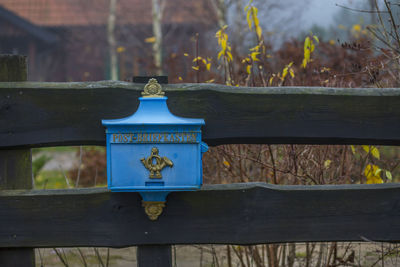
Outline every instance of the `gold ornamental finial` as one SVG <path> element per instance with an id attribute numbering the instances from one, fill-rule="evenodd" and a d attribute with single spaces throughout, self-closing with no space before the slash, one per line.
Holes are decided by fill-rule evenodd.
<path id="1" fill-rule="evenodd" d="M 146 85 L 145 85 L 143 93 L 142 91 L 142 96 L 145 97 L 163 97 L 165 93 L 162 91 L 162 87 L 161 86 L 157 81 L 157 80 L 153 78 L 152 77 Z"/>
<path id="2" fill-rule="evenodd" d="M 165 202 L 163 201 L 142 201 L 142 206 L 144 207 L 145 211 L 145 212 L 148 216 L 150 220 L 154 221 L 158 219 L 159 215 L 162 213 L 163 209 L 165 206 Z"/>

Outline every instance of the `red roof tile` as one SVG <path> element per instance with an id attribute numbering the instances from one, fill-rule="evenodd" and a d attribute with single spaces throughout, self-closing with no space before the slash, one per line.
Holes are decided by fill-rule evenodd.
<path id="1" fill-rule="evenodd" d="M 0 0 L 0 5 L 34 24 L 45 26 L 74 26 L 103 25 L 107 23 L 109 7 L 109 0 Z M 207 0 L 166 0 L 166 6 L 163 21 L 167 23 L 203 23 L 208 24 L 214 20 L 214 14 L 210 8 Z M 117 24 L 151 24 L 151 0 L 117 0 Z"/>

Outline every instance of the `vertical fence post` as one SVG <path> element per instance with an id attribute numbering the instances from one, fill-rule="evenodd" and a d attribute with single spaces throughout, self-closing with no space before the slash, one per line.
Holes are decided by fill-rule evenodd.
<path id="1" fill-rule="evenodd" d="M 32 189 L 33 184 L 32 177 L 32 170 L 31 149 L 14 149 L 12 150 L 0 150 L 0 190 L 25 189 Z M 8 82 L 27 81 L 27 60 L 25 56 L 15 55 L 0 55 L 0 82 Z M 34 249 L 30 248 L 0 248 L 0 266 L 24 266 L 31 267 L 35 266 L 35 260 Z M 0 117 L 6 116 L 13 112 L 13 99 L 6 98 L 4 99 L 0 99 Z M 10 232 L 10 236 L 13 236 L 18 239 L 18 236 Z"/>
<path id="2" fill-rule="evenodd" d="M 172 267 L 172 260 L 171 245 L 141 245 L 143 246 L 138 246 L 137 251 L 137 259 L 138 267 Z"/>
<path id="3" fill-rule="evenodd" d="M 138 267 L 172 267 L 172 260 L 171 245 L 143 245 L 137 247 L 137 262 Z M 146 84 L 149 80 L 149 79 L 153 78 L 157 79 L 158 83 L 163 84 L 168 84 L 168 76 L 137 76 L 133 78 L 133 82 Z"/>

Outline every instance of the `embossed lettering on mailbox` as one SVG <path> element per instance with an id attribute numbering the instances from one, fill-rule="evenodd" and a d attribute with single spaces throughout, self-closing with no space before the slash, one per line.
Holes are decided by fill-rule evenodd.
<path id="1" fill-rule="evenodd" d="M 206 144 L 201 141 L 201 126 L 205 124 L 203 119 L 194 119 L 178 117 L 170 113 L 166 102 L 167 98 L 155 79 L 151 79 L 145 87 L 139 100 L 140 102 L 138 110 L 132 115 L 126 118 L 111 120 L 103 120 L 102 124 L 106 127 L 107 143 L 107 160 L 108 186 L 111 191 L 118 192 L 125 191 L 138 192 L 142 195 L 144 209 L 151 220 L 156 220 L 164 207 L 167 194 L 173 191 L 195 190 L 201 187 L 202 181 L 202 155 L 208 148 Z"/>

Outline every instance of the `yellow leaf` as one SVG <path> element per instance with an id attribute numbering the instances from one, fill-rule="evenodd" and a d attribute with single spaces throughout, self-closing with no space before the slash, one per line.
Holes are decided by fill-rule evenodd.
<path id="1" fill-rule="evenodd" d="M 331 45 L 335 45 L 335 41 L 331 39 L 330 41 L 329 39 L 329 44 Z"/>
<path id="2" fill-rule="evenodd" d="M 328 159 L 328 161 L 327 159 L 324 163 L 324 167 L 326 168 L 329 168 L 332 161 Z"/>
<path id="3" fill-rule="evenodd" d="M 310 53 L 311 52 L 313 52 L 315 48 L 315 46 L 312 42 L 311 45 Z"/>
<path id="4" fill-rule="evenodd" d="M 374 177 L 368 179 L 367 177 L 367 184 L 379 184 L 383 183 L 383 182 L 382 178 L 374 176 Z"/>
<path id="5" fill-rule="evenodd" d="M 314 35 L 313 37 L 318 44 L 319 42 L 319 38 L 318 37 Z"/>
<path id="6" fill-rule="evenodd" d="M 373 166 L 376 166 L 376 168 L 379 168 L 375 165 L 368 164 L 365 168 L 364 173 L 365 176 L 367 177 L 371 175 L 373 175 L 374 171 L 373 170 Z"/>
<path id="7" fill-rule="evenodd" d="M 262 31 L 261 27 L 257 25 L 256 30 L 257 35 L 260 40 L 262 37 Z"/>
<path id="8" fill-rule="evenodd" d="M 210 62 L 206 64 L 206 68 L 209 72 L 211 67 L 211 62 Z"/>
<path id="9" fill-rule="evenodd" d="M 217 58 L 218 58 L 219 61 L 220 57 L 224 54 L 224 51 L 220 51 Z"/>
<path id="10" fill-rule="evenodd" d="M 355 32 L 360 32 L 361 30 L 361 25 L 357 24 L 355 24 L 354 26 L 353 24 L 352 30 L 357 31 Z"/>
<path id="11" fill-rule="evenodd" d="M 252 66 L 251 65 L 247 65 L 246 70 L 247 73 L 250 74 L 251 74 L 251 70 Z"/>
<path id="12" fill-rule="evenodd" d="M 304 58 L 302 63 L 302 67 L 305 68 L 306 68 L 307 64 L 307 60 Z"/>
<path id="13" fill-rule="evenodd" d="M 377 165 L 373 165 L 369 164 L 365 167 L 364 173 L 367 179 L 367 184 L 372 184 L 383 183 L 383 181 L 380 175 L 381 171 L 381 170 Z"/>
<path id="14" fill-rule="evenodd" d="M 380 154 L 378 148 L 377 148 L 373 146 L 371 146 L 371 153 L 375 158 L 380 159 Z"/>
<path id="15" fill-rule="evenodd" d="M 378 159 L 380 159 L 380 154 L 378 148 L 377 148 L 374 146 L 372 146 L 362 145 L 362 147 L 367 153 L 371 153 L 371 155 Z"/>
<path id="16" fill-rule="evenodd" d="M 390 171 L 386 170 L 385 172 L 387 179 L 392 180 L 392 175 Z"/>
<path id="17" fill-rule="evenodd" d="M 199 60 L 202 60 L 202 57 L 198 56 L 199 57 L 194 58 L 192 62 L 195 62 Z"/>
<path id="18" fill-rule="evenodd" d="M 248 26 L 251 31 L 252 27 L 252 20 L 250 18 L 251 14 L 251 10 L 248 10 L 247 13 L 246 18 L 248 25 Z"/>
<path id="19" fill-rule="evenodd" d="M 288 67 L 285 67 L 282 72 L 282 80 L 284 80 L 288 73 Z"/>
<path id="20" fill-rule="evenodd" d="M 257 17 L 258 11 L 259 10 L 255 7 L 252 7 L 252 14 L 254 22 L 254 26 L 257 27 L 259 24 L 258 15 Z"/>
<path id="21" fill-rule="evenodd" d="M 290 69 L 289 72 L 291 77 L 294 78 L 295 77 L 293 69 Z"/>
<path id="22" fill-rule="evenodd" d="M 249 63 L 250 64 L 251 63 L 251 59 L 247 57 L 243 59 L 242 62 L 243 63 Z"/>
<path id="23" fill-rule="evenodd" d="M 184 56 L 187 57 L 190 55 L 188 53 L 184 53 Z"/>
<path id="24" fill-rule="evenodd" d="M 227 46 L 227 42 L 226 39 L 221 39 L 221 45 L 222 51 L 225 51 Z"/>
<path id="25" fill-rule="evenodd" d="M 122 53 L 126 51 L 125 47 L 121 46 L 120 45 L 117 49 L 117 53 Z"/>
<path id="26" fill-rule="evenodd" d="M 320 72 L 322 73 L 327 72 L 328 72 L 332 69 L 325 67 L 323 67 Z"/>
<path id="27" fill-rule="evenodd" d="M 351 149 L 353 154 L 355 154 L 356 153 L 354 145 L 351 145 Z"/>
<path id="28" fill-rule="evenodd" d="M 207 80 L 206 83 L 211 83 L 215 81 L 214 79 L 209 79 L 211 80 Z"/>
<path id="29" fill-rule="evenodd" d="M 304 58 L 308 63 L 310 61 L 310 57 L 311 53 L 309 49 L 306 49 L 304 52 Z"/>
<path id="30" fill-rule="evenodd" d="M 255 52 L 259 51 L 259 45 L 258 45 L 254 47 L 249 49 L 249 51 L 257 51 Z"/>
<path id="31" fill-rule="evenodd" d="M 156 37 L 153 36 L 153 37 L 146 38 L 145 41 L 147 43 L 154 43 L 156 41 Z"/>
<path id="32" fill-rule="evenodd" d="M 231 61 L 233 59 L 232 54 L 228 51 L 227 50 L 228 60 L 229 61 Z"/>
<path id="33" fill-rule="evenodd" d="M 224 165 L 228 168 L 231 166 L 229 162 L 228 161 L 224 159 L 223 162 Z"/>
<path id="34" fill-rule="evenodd" d="M 272 75 L 271 78 L 269 80 L 269 85 L 271 86 L 274 78 Z"/>
<path id="35" fill-rule="evenodd" d="M 199 70 L 199 66 L 192 66 L 192 70 L 193 69 L 197 71 Z"/>
<path id="36" fill-rule="evenodd" d="M 181 76 L 179 76 L 178 79 L 180 81 L 182 81 L 183 80 Z"/>
<path id="37" fill-rule="evenodd" d="M 308 36 L 305 38 L 304 45 L 304 50 L 308 50 L 310 47 L 310 39 Z"/>
<path id="38" fill-rule="evenodd" d="M 259 59 L 257 57 L 258 54 L 259 56 L 260 52 L 252 52 L 250 55 L 251 59 L 254 61 L 259 61 Z"/>

